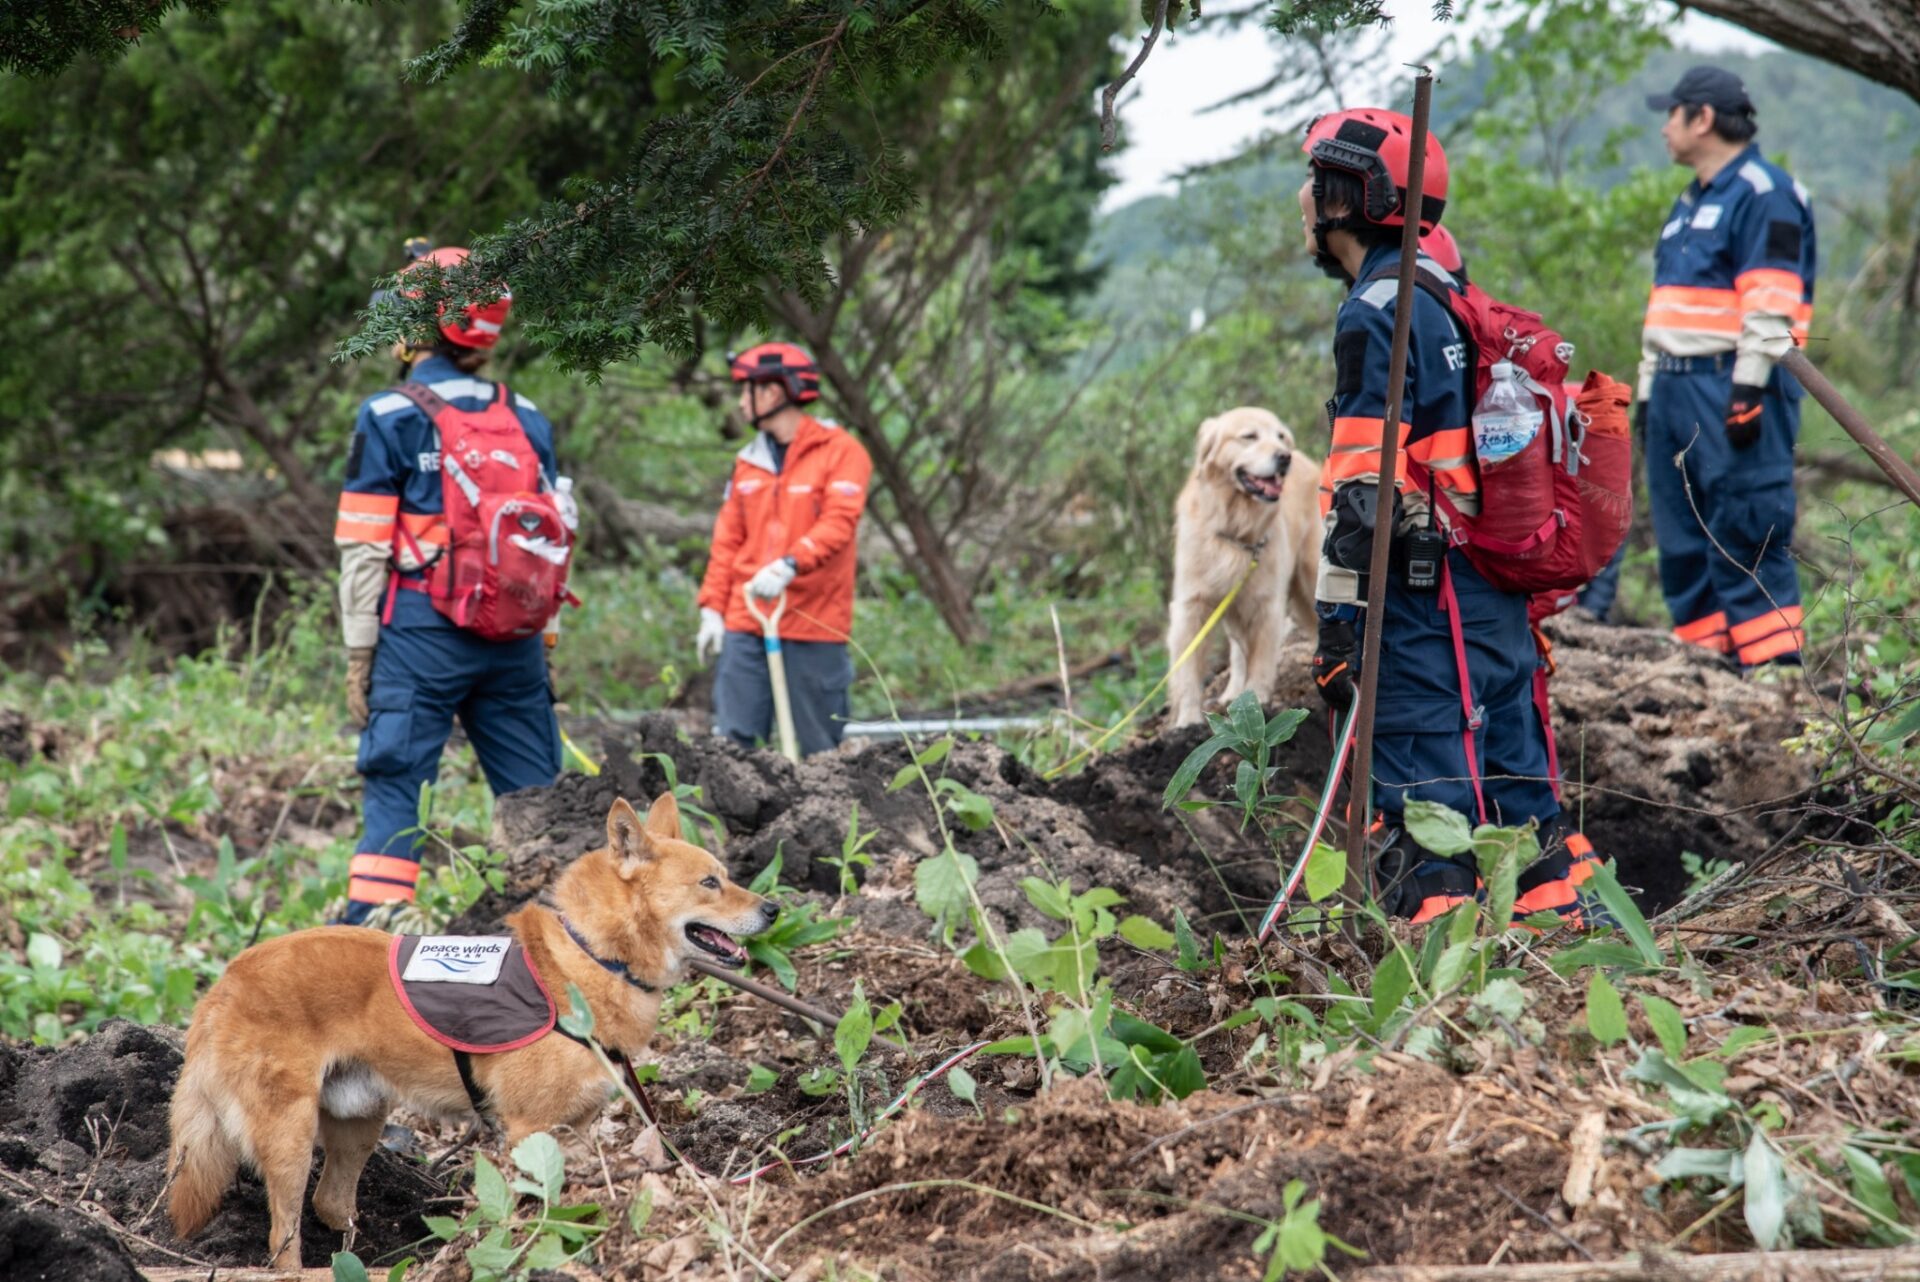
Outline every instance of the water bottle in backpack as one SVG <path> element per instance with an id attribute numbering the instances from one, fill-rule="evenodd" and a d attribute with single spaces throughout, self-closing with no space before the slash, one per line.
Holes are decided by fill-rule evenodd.
<path id="1" fill-rule="evenodd" d="M 1490 383 L 1472 413 L 1473 440 L 1479 463 L 1483 468 L 1500 463 L 1520 453 L 1537 437 L 1545 418 L 1538 401 L 1526 384 L 1524 374 L 1513 362 L 1503 360 L 1492 364 Z"/>

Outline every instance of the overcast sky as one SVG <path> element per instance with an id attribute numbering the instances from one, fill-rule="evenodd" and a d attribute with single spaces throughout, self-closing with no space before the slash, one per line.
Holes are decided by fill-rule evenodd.
<path id="1" fill-rule="evenodd" d="M 1229 31 L 1216 27 L 1193 34 L 1164 35 L 1138 76 L 1121 95 L 1120 113 L 1126 125 L 1128 146 L 1115 157 L 1113 168 L 1121 180 L 1105 194 L 1102 208 L 1113 209 L 1152 193 L 1173 191 L 1175 174 L 1188 166 L 1233 155 L 1246 141 L 1273 126 L 1260 103 L 1249 103 L 1202 115 L 1200 109 L 1260 83 L 1273 73 L 1274 50 L 1260 26 L 1250 23 Z M 1428 0 L 1399 0 L 1391 34 L 1392 63 L 1413 63 L 1432 54 L 1447 37 L 1474 26 L 1433 21 Z M 1678 26 L 1676 42 L 1702 51 L 1735 50 L 1750 52 L 1777 47 L 1746 30 L 1689 11 Z M 1137 42 L 1130 42 L 1127 56 L 1138 50 Z"/>

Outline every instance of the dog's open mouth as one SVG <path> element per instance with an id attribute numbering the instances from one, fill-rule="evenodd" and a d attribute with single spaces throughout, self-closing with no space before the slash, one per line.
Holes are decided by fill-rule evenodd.
<path id="1" fill-rule="evenodd" d="M 1260 476 L 1252 474 L 1243 468 L 1234 470 L 1234 479 L 1245 492 L 1263 503 L 1274 503 L 1280 499 L 1284 480 L 1284 470 L 1273 476 Z"/>
<path id="2" fill-rule="evenodd" d="M 700 923 L 691 923 L 685 929 L 686 935 L 691 942 L 729 967 L 737 968 L 744 965 L 748 956 L 746 949 L 728 934 L 716 928 Z"/>

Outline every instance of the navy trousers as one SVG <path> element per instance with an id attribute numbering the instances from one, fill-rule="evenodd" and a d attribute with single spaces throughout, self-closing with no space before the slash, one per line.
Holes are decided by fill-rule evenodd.
<path id="1" fill-rule="evenodd" d="M 849 690 L 855 672 L 845 642 L 782 641 L 781 645 L 795 731 L 803 756 L 831 749 L 841 743 L 850 714 Z M 728 631 L 715 669 L 714 700 L 714 730 L 746 747 L 775 743 L 776 735 L 773 698 L 763 639 L 756 633 Z"/>
<path id="2" fill-rule="evenodd" d="M 561 747 L 541 637 L 494 643 L 453 625 L 421 593 L 397 592 L 391 621 L 381 627 L 369 696 L 370 718 L 360 740 L 357 768 L 363 779 L 364 830 L 353 864 L 347 921 L 357 923 L 377 903 L 412 898 L 418 867 L 420 785 L 435 780 L 454 717 L 458 717 L 495 795 L 555 782 L 561 763 Z"/>
<path id="3" fill-rule="evenodd" d="M 1725 437 L 1724 420 L 1731 389 L 1730 372 L 1713 358 L 1694 358 L 1684 369 L 1656 373 L 1648 411 L 1647 476 L 1662 587 L 1679 639 L 1734 656 L 1744 666 L 1797 658 L 1803 641 L 1800 587 L 1790 548 L 1797 511 L 1792 472 L 1802 390 L 1792 377 L 1776 366 L 1764 394 L 1760 440 L 1746 450 L 1735 450 Z"/>

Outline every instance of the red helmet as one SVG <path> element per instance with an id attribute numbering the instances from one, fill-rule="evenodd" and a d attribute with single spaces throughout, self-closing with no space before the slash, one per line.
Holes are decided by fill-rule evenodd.
<path id="1" fill-rule="evenodd" d="M 1353 213 L 1369 224 L 1392 227 L 1405 225 L 1406 190 L 1411 158 L 1412 120 L 1401 113 L 1362 107 L 1321 116 L 1309 126 L 1302 148 L 1314 166 L 1351 172 L 1362 180 L 1364 188 L 1363 208 Z M 1422 232 L 1430 231 L 1440 223 L 1448 188 L 1448 168 L 1444 152 L 1438 140 L 1429 132 L 1419 221 Z"/>
<path id="2" fill-rule="evenodd" d="M 778 382 L 784 385 L 792 402 L 802 405 L 820 398 L 820 382 L 818 366 L 804 349 L 791 343 L 769 341 L 728 357 L 732 381 L 752 383 Z"/>
<path id="3" fill-rule="evenodd" d="M 467 348 L 488 349 L 496 345 L 512 305 L 511 293 L 503 285 L 499 299 L 485 304 L 469 304 L 456 319 L 448 317 L 445 304 L 440 307 L 439 331 L 450 342 Z M 401 271 L 403 276 L 423 263 L 450 269 L 465 263 L 470 255 L 468 249 L 461 247 L 444 247 L 417 254 L 414 261 Z M 409 253 L 415 247 L 410 240 Z"/>
<path id="4" fill-rule="evenodd" d="M 1439 266 L 1457 277 L 1464 269 L 1464 259 L 1457 242 L 1449 230 L 1443 226 L 1435 226 L 1431 230 L 1423 232 L 1421 238 L 1421 250 Z"/>

